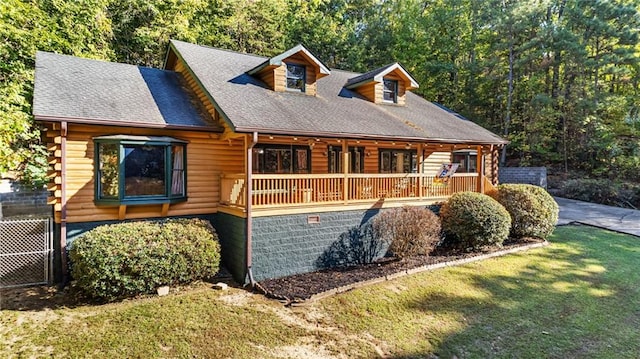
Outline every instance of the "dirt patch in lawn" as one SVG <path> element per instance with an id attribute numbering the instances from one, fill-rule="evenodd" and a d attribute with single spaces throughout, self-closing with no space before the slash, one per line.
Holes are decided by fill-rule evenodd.
<path id="1" fill-rule="evenodd" d="M 437 249 L 428 256 L 417 256 L 399 260 L 392 258 L 382 258 L 370 264 L 365 265 L 335 268 L 278 278 L 265 280 L 258 283 L 259 287 L 267 296 L 284 301 L 288 304 L 305 301 L 320 293 L 324 293 L 331 290 L 377 279 L 420 267 L 472 258 L 538 243 L 542 243 L 545 241 L 534 238 L 522 238 L 524 239 L 512 240 L 504 243 L 502 247 L 489 247 L 477 252 L 462 252 L 444 248 Z"/>
<path id="2" fill-rule="evenodd" d="M 68 287 L 62 290 L 55 286 L 35 286 L 37 287 L 9 288 L 0 289 L 0 310 L 18 310 L 22 311 L 33 310 L 49 310 L 74 307 L 87 301 L 76 291 L 72 290 Z"/>

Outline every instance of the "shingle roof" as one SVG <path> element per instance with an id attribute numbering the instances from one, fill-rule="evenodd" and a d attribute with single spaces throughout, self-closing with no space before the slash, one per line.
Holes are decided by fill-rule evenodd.
<path id="1" fill-rule="evenodd" d="M 222 131 L 221 127 L 201 112 L 181 85 L 177 72 L 81 58 L 44 52 L 36 52 L 36 63 L 33 113 L 36 119 L 68 120 L 74 122 L 86 122 L 145 127 L 188 128 L 202 128 L 214 131 Z"/>
<path id="2" fill-rule="evenodd" d="M 262 81 L 245 73 L 265 62 L 266 58 L 218 49 L 172 40 L 171 46 L 215 101 L 216 105 L 237 132 L 285 133 L 299 135 L 366 138 L 391 138 L 460 143 L 504 144 L 505 140 L 469 120 L 463 119 L 412 93 L 406 93 L 406 106 L 384 105 L 371 103 L 355 92 L 344 87 L 348 80 L 361 74 L 332 69 L 330 75 L 317 80 L 317 96 L 310 96 L 298 93 L 271 91 Z"/>

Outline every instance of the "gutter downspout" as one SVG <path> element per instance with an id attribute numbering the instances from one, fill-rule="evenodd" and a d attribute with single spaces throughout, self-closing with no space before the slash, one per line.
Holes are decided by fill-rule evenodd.
<path id="1" fill-rule="evenodd" d="M 61 151 L 61 209 L 60 236 L 60 250 L 61 260 L 62 282 L 63 288 L 67 284 L 69 280 L 67 262 L 67 212 L 66 185 L 66 149 L 67 131 L 68 127 L 66 121 L 61 121 L 61 143 L 60 147 Z"/>
<path id="2" fill-rule="evenodd" d="M 253 161 L 252 156 L 254 146 L 258 143 L 258 132 L 253 132 L 251 142 L 247 148 L 247 157 L 246 171 L 247 175 L 246 194 L 245 199 L 246 197 L 246 265 L 247 273 L 251 287 L 255 289 L 256 283 L 253 277 L 252 268 L 252 165 Z"/>

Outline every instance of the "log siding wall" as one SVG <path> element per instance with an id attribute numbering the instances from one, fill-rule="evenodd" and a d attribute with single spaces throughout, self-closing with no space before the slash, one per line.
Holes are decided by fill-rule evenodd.
<path id="1" fill-rule="evenodd" d="M 348 147 L 359 147 L 364 148 L 365 155 L 364 160 L 364 173 L 379 173 L 379 148 L 405 150 L 406 142 L 342 139 L 330 139 L 322 138 L 260 135 L 258 144 L 290 145 L 295 146 L 307 146 L 312 143 L 311 152 L 311 174 L 328 174 L 328 158 L 327 154 L 329 146 L 341 147 L 345 140 Z M 476 146 L 444 144 L 424 144 L 424 160 L 422 166 L 423 174 L 436 175 L 442 164 L 452 162 L 452 151 L 466 149 L 475 150 Z M 483 150 L 484 160 L 484 175 L 493 180 L 496 174 L 497 159 L 492 155 L 498 151 L 496 146 L 493 153 L 488 145 Z M 418 146 L 414 142 L 411 149 L 415 151 Z"/>
<path id="2" fill-rule="evenodd" d="M 187 201 L 170 205 L 166 216 L 175 216 L 207 214 L 216 213 L 220 199 L 220 174 L 225 173 L 236 173 L 243 172 L 245 162 L 237 160 L 244 157 L 244 139 L 219 140 L 220 135 L 213 133 L 190 131 L 170 131 L 164 130 L 70 124 L 67 137 L 66 165 L 67 169 L 65 175 L 68 222 L 81 222 L 119 220 L 119 207 L 95 205 L 94 148 L 93 137 L 114 134 L 156 136 L 169 136 L 188 141 L 187 148 Z M 59 223 L 61 219 L 61 193 L 62 175 L 60 171 L 61 151 L 55 142 L 60 133 L 53 125 L 48 125 L 47 139 L 53 139 L 48 148 L 54 152 L 50 160 L 52 167 L 50 178 L 51 182 L 48 188 L 52 193 L 49 203 L 54 205 L 55 220 Z M 162 205 L 130 205 L 126 207 L 125 219 L 162 217 Z"/>

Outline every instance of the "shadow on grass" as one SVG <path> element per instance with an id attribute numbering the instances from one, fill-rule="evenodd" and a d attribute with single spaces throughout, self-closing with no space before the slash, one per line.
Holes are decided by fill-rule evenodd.
<path id="1" fill-rule="evenodd" d="M 11 288 L 0 289 L 0 310 L 36 311 L 57 309 L 64 308 L 72 308 L 99 303 L 93 303 L 85 298 L 76 290 L 70 287 L 61 289 L 56 286 L 31 286 L 33 287 Z"/>
<path id="2" fill-rule="evenodd" d="M 409 311 L 416 310 L 434 315 L 454 313 L 462 319 L 465 326 L 432 343 L 435 353 L 406 353 L 393 358 L 544 357 L 604 357 L 618 353 L 623 357 L 637 353 L 640 348 L 640 336 L 636 329 L 640 320 L 640 291 L 637 287 L 640 277 L 637 266 L 640 250 L 640 241 L 632 237 L 585 227 L 575 227 L 567 230 L 561 230 L 551 239 L 557 243 L 543 251 L 520 254 L 529 258 L 528 265 L 515 269 L 513 273 L 504 273 L 512 261 L 503 258 L 505 267 L 493 270 L 481 271 L 471 267 L 461 267 L 451 272 L 452 282 L 462 281 L 474 289 L 467 293 L 453 293 L 444 289 L 440 291 L 409 300 L 404 304 Z"/>
<path id="3" fill-rule="evenodd" d="M 157 296 L 154 294 L 142 294 L 138 296 L 130 297 L 125 297 L 112 301 L 97 300 L 86 296 L 77 288 L 71 285 L 62 288 L 55 286 L 37 286 L 17 288 L 6 288 L 0 289 L 0 313 L 3 311 L 38 311 L 75 308 L 87 306 L 97 306 L 112 303 L 116 303 L 138 298 L 151 297 Z M 201 286 L 213 287 L 214 283 L 222 282 L 232 287 L 240 288 L 240 286 L 225 274 L 202 281 L 198 281 L 190 285 L 185 285 L 178 287 L 182 289 L 192 287 Z"/>

